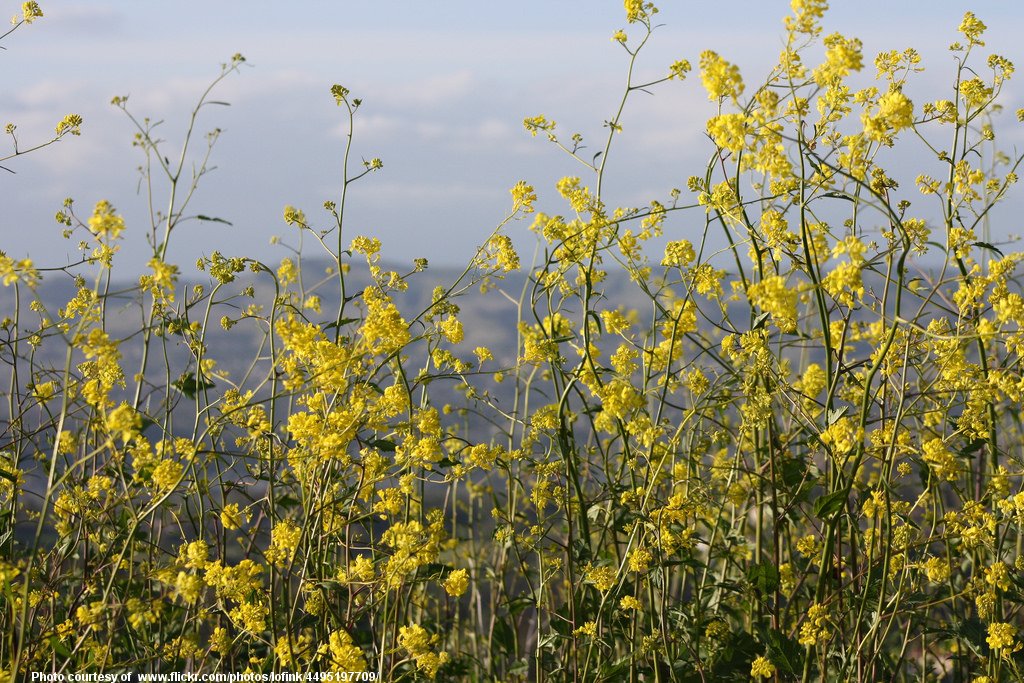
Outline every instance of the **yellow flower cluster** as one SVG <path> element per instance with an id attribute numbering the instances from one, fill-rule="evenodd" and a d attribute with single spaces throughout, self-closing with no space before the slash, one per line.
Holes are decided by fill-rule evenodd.
<path id="1" fill-rule="evenodd" d="M 390 588 L 395 588 L 401 585 L 408 575 L 421 566 L 437 560 L 440 547 L 440 542 L 443 538 L 443 529 L 440 518 L 436 517 L 427 529 L 419 522 L 414 520 L 407 523 L 395 522 L 382 535 L 382 542 L 393 549 L 392 555 L 388 558 L 384 571 L 386 584 Z"/>
<path id="2" fill-rule="evenodd" d="M 510 191 L 513 199 L 513 210 L 521 210 L 525 213 L 534 213 L 533 203 L 537 201 L 537 196 L 532 186 L 523 181 L 520 181 L 515 184 Z"/>
<path id="3" fill-rule="evenodd" d="M 863 67 L 862 42 L 856 38 L 846 38 L 838 33 L 832 33 L 824 38 L 825 53 L 826 61 L 813 71 L 813 76 L 818 85 L 824 87 L 832 85 L 854 72 L 860 71 Z"/>
<path id="4" fill-rule="evenodd" d="M 989 624 L 986 641 L 993 650 L 1002 651 L 1015 651 L 1020 648 L 1015 639 L 1017 632 L 1017 628 L 1010 623 L 996 623 Z"/>
<path id="5" fill-rule="evenodd" d="M 828 0 L 791 0 L 791 5 L 794 15 L 786 18 L 784 23 L 787 31 L 812 35 L 817 35 L 820 30 L 817 20 L 823 17 L 828 7 Z"/>
<path id="6" fill-rule="evenodd" d="M 797 311 L 798 291 L 793 287 L 789 286 L 784 277 L 775 275 L 767 278 L 750 286 L 748 290 L 748 297 L 753 305 L 772 315 L 772 319 L 781 332 L 795 332 L 797 327 Z"/>
<path id="7" fill-rule="evenodd" d="M 67 115 L 59 122 L 55 125 L 55 133 L 58 138 L 68 134 L 76 136 L 81 135 L 81 126 L 83 123 L 83 119 L 80 115 L 72 113 Z"/>
<path id="8" fill-rule="evenodd" d="M 693 246 L 690 241 L 685 239 L 670 242 L 666 245 L 664 255 L 661 264 L 665 266 L 675 266 L 684 267 L 690 264 L 696 259 L 696 255 Z"/>
<path id="9" fill-rule="evenodd" d="M 641 612 L 643 609 L 643 605 L 638 599 L 633 596 L 627 596 L 622 597 L 619 604 L 619 609 L 623 611 L 630 611 Z"/>
<path id="10" fill-rule="evenodd" d="M 399 645 L 406 650 L 416 663 L 417 669 L 427 677 L 432 679 L 436 677 L 438 671 L 449 659 L 448 653 L 444 651 L 437 653 L 433 649 L 439 639 L 436 634 L 432 636 L 421 626 L 417 625 L 403 626 L 399 629 Z"/>
<path id="11" fill-rule="evenodd" d="M 615 567 L 609 566 L 592 566 L 587 569 L 585 574 L 586 580 L 595 586 L 600 592 L 608 592 L 617 582 L 617 571 Z"/>
<path id="12" fill-rule="evenodd" d="M 450 573 L 443 583 L 443 587 L 449 596 L 458 597 L 464 594 L 468 588 L 469 584 L 469 580 L 467 570 L 463 569 L 459 569 Z"/>
<path id="13" fill-rule="evenodd" d="M 831 635 L 829 627 L 828 611 L 827 606 L 815 603 L 810 606 L 800 629 L 799 644 L 807 646 L 813 646 L 827 642 Z"/>
<path id="14" fill-rule="evenodd" d="M 922 444 L 922 458 L 929 466 L 937 479 L 948 481 L 954 481 L 958 478 L 961 468 L 955 457 L 949 450 L 941 438 L 934 438 Z"/>
<path id="15" fill-rule="evenodd" d="M 644 0 L 624 0 L 624 8 L 626 12 L 626 18 L 629 23 L 634 23 L 640 21 L 648 21 L 651 15 L 656 14 L 658 11 L 652 2 L 644 2 Z"/>
<path id="16" fill-rule="evenodd" d="M 949 563 L 945 559 L 937 557 L 931 557 L 924 563 L 923 567 L 928 580 L 935 583 L 943 583 L 948 580 L 950 573 Z"/>
<path id="17" fill-rule="evenodd" d="M 616 421 L 627 420 L 632 413 L 642 407 L 644 403 L 643 397 L 629 381 L 624 379 L 616 379 L 605 384 L 597 389 L 597 394 L 601 401 L 601 413 L 595 422 L 595 428 L 611 433 L 615 431 Z"/>
<path id="18" fill-rule="evenodd" d="M 776 668 L 772 662 L 767 658 L 763 656 L 757 656 L 752 663 L 750 674 L 752 678 L 772 678 L 776 673 Z"/>
<path id="19" fill-rule="evenodd" d="M 131 441 L 141 428 L 141 416 L 130 406 L 126 402 L 122 402 L 118 407 L 105 414 L 105 426 L 111 437 L 117 436 L 125 443 Z"/>
<path id="20" fill-rule="evenodd" d="M 580 637 L 595 638 L 597 634 L 597 625 L 595 621 L 587 621 L 580 626 L 573 630 L 573 635 Z"/>
<path id="21" fill-rule="evenodd" d="M 167 263 L 159 258 L 154 258 L 149 261 L 148 265 L 153 274 L 140 276 L 139 283 L 141 288 L 150 292 L 158 305 L 162 306 L 173 303 L 175 299 L 175 287 L 179 270 L 177 265 Z"/>
<path id="22" fill-rule="evenodd" d="M 267 561 L 275 565 L 281 566 L 291 561 L 295 554 L 302 536 L 302 529 L 289 520 L 282 520 L 274 524 L 271 533 L 271 542 L 265 554 Z"/>
<path id="23" fill-rule="evenodd" d="M 86 382 L 81 391 L 90 405 L 97 407 L 106 406 L 110 402 L 108 395 L 115 385 L 124 386 L 124 375 L 119 363 L 121 356 L 118 343 L 110 339 L 109 334 L 98 328 L 93 328 L 84 340 L 79 340 L 85 356 L 87 360 L 77 366 Z"/>
<path id="24" fill-rule="evenodd" d="M 985 24 L 975 16 L 973 12 L 968 11 L 965 14 L 957 30 L 964 35 L 968 40 L 970 45 L 984 46 L 984 42 L 981 40 L 981 36 L 987 28 Z"/>
<path id="25" fill-rule="evenodd" d="M 692 68 L 690 62 L 687 60 L 677 60 L 670 65 L 669 74 L 669 79 L 683 81 Z"/>
<path id="26" fill-rule="evenodd" d="M 821 435 L 821 441 L 829 448 L 832 455 L 837 458 L 848 455 L 854 450 L 863 437 L 862 430 L 858 428 L 854 419 L 847 416 L 842 416 L 826 428 Z"/>
<path id="27" fill-rule="evenodd" d="M 710 100 L 722 100 L 728 98 L 735 102 L 743 92 L 744 86 L 738 67 L 720 57 L 716 52 L 708 50 L 701 53 L 699 61 L 701 80 L 708 94 Z"/>
<path id="28" fill-rule="evenodd" d="M 523 122 L 525 129 L 535 137 L 537 133 L 543 131 L 548 133 L 550 139 L 554 139 L 554 131 L 556 127 L 556 122 L 548 119 L 542 115 L 525 118 Z"/>
<path id="29" fill-rule="evenodd" d="M 707 121 L 707 131 L 718 147 L 737 153 L 743 150 L 747 133 L 747 116 L 741 113 L 719 114 Z"/>
<path id="30" fill-rule="evenodd" d="M 44 15 L 37 1 L 32 0 L 22 3 L 22 15 L 21 19 L 27 24 L 31 23 L 36 19 L 44 16 Z M 17 17 L 13 18 L 16 22 Z"/>
<path id="31" fill-rule="evenodd" d="M 954 48 L 957 93 L 914 110 L 920 57 L 912 50 L 879 53 L 874 85 L 853 89 L 865 62 L 861 40 L 820 29 L 826 0 L 793 0 L 780 62 L 748 92 L 738 67 L 711 50 L 701 53 L 698 71 L 714 111 L 703 125 L 715 153 L 682 190 L 607 206 L 612 177 L 577 134 L 558 140 L 555 122 L 541 115 L 523 120 L 588 171 L 556 181 L 562 215 L 541 213 L 535 188 L 523 180 L 508 188 L 512 206 L 454 283 L 422 283 L 423 258 L 406 271 L 388 271 L 379 238 L 351 235 L 337 203 L 323 203 L 333 222 L 315 231 L 301 210 L 288 205 L 283 219 L 332 254 L 321 275 L 298 247 L 278 267 L 214 252 L 196 262 L 205 282 L 183 287 L 161 244 L 132 292 L 143 326 L 126 330 L 104 285 L 126 222 L 106 200 L 80 221 L 67 200 L 57 219 L 69 234 L 86 230 L 81 260 L 100 276 L 91 280 L 68 265 L 70 299 L 52 320 L 48 301 L 8 306 L 0 325 L 10 363 L 8 446 L 0 452 L 0 504 L 20 508 L 5 524 L 42 513 L 35 559 L 0 562 L 1 626 L 22 625 L 15 677 L 51 666 L 124 668 L 123 653 L 148 668 L 370 671 L 386 678 L 509 678 L 520 660 L 582 680 L 622 661 L 641 673 L 662 665 L 711 674 L 752 624 L 750 591 L 720 590 L 690 605 L 678 597 L 729 585 L 785 594 L 772 625 L 805 647 L 805 677 L 845 676 L 833 654 L 859 647 L 863 596 L 883 594 L 895 605 L 912 593 L 920 609 L 892 610 L 874 643 L 890 677 L 914 675 L 918 658 L 1006 676 L 1021 644 L 1017 621 L 1024 495 L 1015 456 L 1024 388 L 1024 298 L 1018 285 L 1020 255 L 993 257 L 1004 244 L 980 233 L 994 203 L 1016 182 L 1015 159 L 995 152 L 996 98 L 1015 68 L 1006 58 L 970 59 L 986 27 L 969 12 L 960 27 L 968 46 Z M 933 212 L 901 200 L 905 168 L 882 169 L 902 131 L 901 145 L 924 138 L 949 176 L 918 174 L 917 188 L 942 216 L 933 226 L 949 241 L 935 269 L 912 263 L 929 245 Z M 629 27 L 612 36 L 632 59 L 651 35 L 655 7 L 644 0 L 623 0 Z M 263 332 L 253 363 L 239 366 L 206 326 L 223 314 L 222 325 Z M 793 674 L 779 643 L 761 640 L 745 659 L 754 680 Z M 973 616 L 988 628 L 988 649 L 957 647 L 950 638 L 913 639 Z M 509 303 L 510 328 L 477 329 L 476 289 Z M 0 279 L 21 296 L 39 277 L 34 265 L 0 253 Z M 529 214 L 539 261 L 519 275 L 518 236 L 504 226 Z M 681 59 L 646 83 L 632 71 L 625 95 L 685 76 L 691 65 Z M 32 481 L 50 481 L 40 510 L 21 510 Z M 337 85 L 332 94 L 351 116 L 362 102 Z M 607 124 L 610 146 L 629 141 L 618 115 Z M 57 134 L 74 135 L 82 119 L 68 117 Z M 149 153 L 157 147 L 144 123 L 138 141 Z M 356 170 L 360 178 L 383 165 L 373 156 Z M 50 361 L 63 343 L 68 367 Z M 138 369 L 127 387 L 123 357 Z M 718 246 L 701 227 L 727 233 Z M 42 15 L 27 2 L 23 22 Z M 515 596 L 529 582 L 529 605 Z"/>
<path id="32" fill-rule="evenodd" d="M 206 584 L 214 588 L 216 594 L 220 597 L 238 602 L 244 601 L 249 595 L 262 587 L 262 582 L 260 578 L 264 568 L 250 559 L 244 558 L 237 565 L 226 566 L 217 561 L 206 563 L 204 578 Z"/>
<path id="33" fill-rule="evenodd" d="M 840 242 L 834 252 L 836 258 L 845 251 L 849 254 L 851 260 L 845 260 L 841 262 L 823 278 L 822 285 L 828 293 L 840 303 L 846 306 L 853 306 L 856 299 L 862 299 L 865 291 L 862 275 L 864 264 L 863 251 L 865 246 L 856 238 L 849 238 L 844 242 Z M 845 245 L 856 246 L 847 250 Z"/>
<path id="34" fill-rule="evenodd" d="M 114 207 L 107 200 L 101 200 L 96 205 L 92 215 L 88 220 L 88 225 L 91 232 L 98 237 L 106 239 L 117 239 L 121 234 L 126 226 L 123 218 L 115 213 Z"/>
<path id="35" fill-rule="evenodd" d="M 340 672 L 367 672 L 367 665 L 363 652 L 354 642 L 350 634 L 345 630 L 331 632 L 329 636 L 326 651 L 321 648 L 321 653 L 327 655 L 329 667 L 334 670 Z"/>
<path id="36" fill-rule="evenodd" d="M 880 97 L 877 103 L 877 109 L 873 114 L 865 111 L 861 118 L 865 135 L 869 138 L 887 145 L 892 145 L 894 134 L 913 125 L 913 104 L 910 99 L 899 90 L 892 90 Z"/>
<path id="37" fill-rule="evenodd" d="M 375 287 L 371 286 L 366 288 L 363 293 L 363 298 L 366 308 L 366 315 L 361 330 L 364 341 L 369 349 L 377 349 L 379 353 L 392 354 L 406 345 L 410 338 L 407 324 L 390 298 Z"/>
<path id="38" fill-rule="evenodd" d="M 31 259 L 25 259 L 16 261 L 0 250 L 0 281 L 5 286 L 10 286 L 16 282 L 21 281 L 33 288 L 40 278 Z"/>

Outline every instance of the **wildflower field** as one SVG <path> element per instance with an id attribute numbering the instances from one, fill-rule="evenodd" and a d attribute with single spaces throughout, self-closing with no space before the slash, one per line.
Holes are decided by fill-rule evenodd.
<path id="1" fill-rule="evenodd" d="M 565 151 L 567 175 L 552 188 L 519 181 L 466 267 L 440 282 L 424 259 L 397 265 L 346 222 L 346 203 L 384 168 L 359 148 L 360 117 L 374 95 L 324 85 L 346 127 L 343 182 L 321 207 L 284 207 L 280 261 L 198 251 L 190 264 L 167 261 L 184 221 L 218 222 L 190 210 L 218 138 L 210 99 L 246 60 L 235 54 L 199 97 L 184 140 L 164 142 L 126 97 L 113 99 L 135 133 L 150 221 L 133 225 L 107 201 L 64 201 L 55 218 L 78 262 L 0 258 L 0 672 L 14 682 L 35 673 L 235 672 L 368 672 L 385 681 L 1008 681 L 1024 679 L 1024 306 L 1009 225 L 992 225 L 992 208 L 1013 190 L 1022 154 L 999 141 L 1024 118 L 999 104 L 1014 64 L 986 49 L 983 20 L 966 11 L 943 63 L 926 64 L 912 47 L 865 56 L 859 39 L 830 31 L 825 0 L 796 0 L 779 28 L 780 59 L 761 74 L 741 74 L 726 52 L 696 51 L 649 83 L 635 77 L 660 18 L 652 3 L 625 0 L 619 43 L 626 82 L 602 140 L 586 140 L 542 114 L 526 117 L 524 135 Z M 707 164 L 644 206 L 611 206 L 603 200 L 615 149 L 630 144 L 629 103 L 665 88 L 696 88 L 718 107 L 706 124 Z M 21 142 L 12 123 L 0 165 L 14 167 L 23 153 L 58 154 L 89 128 L 72 113 L 58 123 L 52 140 Z M 118 275 L 114 258 L 127 231 L 146 232 L 152 254 L 141 279 Z M 944 73 L 945 89 L 913 100 L 908 91 L 923 68 Z M 45 20 L 43 7 L 27 1 L 5 35 Z M 469 309 L 493 311 L 488 330 L 474 329 Z"/>

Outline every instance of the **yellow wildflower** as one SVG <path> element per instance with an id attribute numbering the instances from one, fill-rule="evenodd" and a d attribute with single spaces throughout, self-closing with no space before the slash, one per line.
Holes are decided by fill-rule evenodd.
<path id="1" fill-rule="evenodd" d="M 706 125 L 708 133 L 719 147 L 734 152 L 742 152 L 747 134 L 747 117 L 741 113 L 731 113 L 718 115 L 708 120 Z"/>
<path id="2" fill-rule="evenodd" d="M 337 671 L 352 672 L 367 672 L 367 665 L 363 652 L 354 642 L 350 634 L 343 630 L 332 632 L 329 636 L 327 651 L 331 667 Z"/>
<path id="3" fill-rule="evenodd" d="M 418 625 L 404 626 L 399 629 L 399 645 L 408 652 L 411 657 L 415 660 L 418 670 L 431 679 L 435 677 L 439 668 L 449 660 L 448 652 L 434 653 L 433 646 L 438 640 L 436 636 L 431 637 L 424 628 Z"/>
<path id="4" fill-rule="evenodd" d="M 597 629 L 595 621 L 588 621 L 574 630 L 573 633 L 576 637 L 585 636 L 592 638 L 596 637 Z"/>
<path id="5" fill-rule="evenodd" d="M 617 578 L 617 573 L 616 568 L 609 566 L 601 566 L 599 567 L 591 567 L 586 572 L 586 579 L 596 587 L 600 591 L 605 592 L 611 589 L 615 585 Z"/>
<path id="6" fill-rule="evenodd" d="M 450 573 L 442 584 L 446 592 L 453 597 L 458 597 L 464 594 L 468 588 L 469 583 L 466 569 L 459 569 Z"/>
<path id="7" fill-rule="evenodd" d="M 519 181 L 511 188 L 510 192 L 513 199 L 513 210 L 521 210 L 525 213 L 534 213 L 533 203 L 537 200 L 537 196 L 532 186 L 523 181 Z"/>
<path id="8" fill-rule="evenodd" d="M 231 503 L 226 505 L 221 512 L 220 517 L 223 527 L 227 530 L 231 530 L 238 529 L 242 523 L 242 516 L 238 503 Z"/>
<path id="9" fill-rule="evenodd" d="M 624 611 L 628 611 L 630 610 L 639 612 L 643 610 L 642 604 L 638 599 L 632 596 L 624 596 L 620 601 L 619 608 Z"/>
<path id="10" fill-rule="evenodd" d="M 872 115 L 866 112 L 861 116 L 865 134 L 873 140 L 887 144 L 892 144 L 892 134 L 913 125 L 913 103 L 900 90 L 892 90 L 881 97 L 878 101 L 877 111 Z"/>
<path id="11" fill-rule="evenodd" d="M 776 668 L 769 659 L 763 656 L 758 656 L 752 663 L 750 674 L 752 678 L 770 678 L 776 674 Z"/>
<path id="12" fill-rule="evenodd" d="M 35 19 L 43 17 L 43 12 L 36 1 L 29 1 L 22 4 L 22 18 L 25 23 L 28 24 L 32 23 Z"/>
<path id="13" fill-rule="evenodd" d="M 968 11 L 965 14 L 957 30 L 962 33 L 968 40 L 970 45 L 984 46 L 984 42 L 980 39 L 987 27 L 984 23 L 975 16 L 973 12 Z"/>
<path id="14" fill-rule="evenodd" d="M 1008 623 L 997 623 L 989 624 L 986 641 L 993 650 L 1015 650 L 1015 638 L 1017 631 L 1016 627 Z"/>
<path id="15" fill-rule="evenodd" d="M 271 534 L 271 543 L 266 552 L 266 557 L 269 562 L 276 565 L 282 565 L 290 561 L 294 556 L 302 535 L 302 528 L 288 520 L 283 520 L 274 524 Z"/>
<path id="16" fill-rule="evenodd" d="M 110 239 L 117 239 L 123 231 L 125 227 L 124 219 L 120 216 L 115 214 L 115 209 L 107 200 L 101 200 L 96 204 L 93 214 L 88 220 L 88 225 L 90 230 L 95 236 Z"/>
<path id="17" fill-rule="evenodd" d="M 710 100 L 717 100 L 729 98 L 735 101 L 742 94 L 744 87 L 738 67 L 721 58 L 717 53 L 709 50 L 701 53 L 699 62 L 701 71 L 700 76 Z"/>
<path id="18" fill-rule="evenodd" d="M 748 290 L 748 297 L 753 304 L 764 311 L 771 314 L 774 322 L 781 332 L 795 332 L 797 327 L 797 310 L 798 292 L 795 288 L 788 285 L 782 276 L 770 276 L 750 286 Z"/>
<path id="19" fill-rule="evenodd" d="M 666 245 L 664 257 L 661 264 L 665 266 L 686 266 L 697 258 L 692 244 L 689 240 L 685 240 L 671 241 Z"/>

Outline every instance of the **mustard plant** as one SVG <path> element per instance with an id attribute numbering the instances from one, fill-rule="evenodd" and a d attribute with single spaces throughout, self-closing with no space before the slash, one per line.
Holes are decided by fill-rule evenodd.
<path id="1" fill-rule="evenodd" d="M 246 62 L 235 54 L 200 95 L 176 153 L 118 96 L 139 153 L 149 223 L 140 229 L 103 199 L 83 215 L 69 198 L 55 217 L 83 254 L 79 263 L 47 270 L 0 255 L 5 410 L 0 437 L 0 666 L 13 682 L 34 671 L 373 672 L 385 680 L 565 681 L 878 680 L 995 681 L 1020 679 L 1024 501 L 1020 413 L 1023 304 L 1014 254 L 990 224 L 993 208 L 1011 191 L 1021 159 L 996 145 L 1003 89 L 1015 70 L 1007 57 L 984 54 L 984 22 L 967 11 L 952 47 L 951 87 L 933 101 L 910 98 L 923 60 L 913 48 L 879 53 L 870 69 L 859 39 L 824 31 L 824 0 L 793 0 L 778 62 L 753 82 L 722 54 L 708 49 L 668 65 L 654 81 L 638 76 L 659 12 L 651 2 L 624 1 L 626 27 L 611 36 L 624 53 L 626 84 L 596 149 L 543 114 L 524 119 L 525 132 L 562 150 L 573 169 L 546 196 L 524 179 L 466 267 L 439 282 L 423 258 L 403 267 L 385 260 L 378 238 L 351 233 L 345 214 L 353 192 L 385 165 L 357 145 L 362 100 L 340 84 L 329 88 L 346 130 L 340 188 L 316 213 L 285 206 L 279 263 L 217 253 L 197 255 L 195 277 L 168 261 L 170 242 L 193 222 L 225 222 L 189 211 L 221 132 L 214 127 L 195 150 L 213 91 Z M 717 108 L 706 124 L 709 162 L 678 187 L 640 207 L 614 206 L 610 162 L 629 137 L 628 104 L 663 87 L 693 88 Z M 112 272 L 124 231 L 146 229 L 151 251 L 145 274 L 130 283 Z M 471 312 L 485 306 L 504 327 L 488 346 Z M 538 248 L 528 267 L 516 249 L 530 230 Z M 56 305 L 43 284 L 52 280 L 71 292 Z M 53 140 L 77 133 L 81 120 L 67 118 Z M 42 14 L 28 2 L 14 28 Z"/>

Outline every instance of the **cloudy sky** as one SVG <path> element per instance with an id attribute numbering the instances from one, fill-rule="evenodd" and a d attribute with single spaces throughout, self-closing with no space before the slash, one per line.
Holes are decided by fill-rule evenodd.
<path id="1" fill-rule="evenodd" d="M 542 113 L 558 121 L 563 131 L 580 131 L 595 149 L 622 89 L 627 56 L 609 36 L 626 27 L 621 3 L 614 0 L 433 0 L 266 2 L 262 0 L 176 0 L 172 2 L 41 0 L 46 17 L 6 38 L 1 52 L 0 120 L 16 123 L 23 144 L 43 136 L 70 110 L 84 115 L 83 135 L 7 164 L 16 174 L 0 174 L 0 248 L 18 259 L 30 254 L 39 264 L 58 265 L 71 258 L 52 217 L 64 197 L 72 196 L 83 217 L 98 199 L 108 198 L 127 219 L 131 234 L 118 261 L 125 272 L 146 261 L 144 198 L 138 193 L 139 152 L 131 147 L 133 129 L 123 114 L 108 104 L 113 95 L 126 95 L 131 112 L 165 122 L 158 128 L 170 154 L 180 144 L 191 105 L 234 52 L 249 61 L 213 95 L 233 106 L 208 108 L 198 122 L 201 133 L 218 126 L 224 131 L 212 158 L 217 170 L 206 178 L 195 199 L 194 212 L 222 217 L 234 226 L 192 223 L 182 227 L 172 256 L 185 265 L 213 250 L 274 260 L 285 254 L 269 244 L 272 235 L 291 235 L 281 219 L 283 205 L 292 203 L 317 220 L 324 200 L 338 197 L 344 120 L 328 89 L 341 82 L 364 101 L 356 122 L 355 158 L 381 157 L 385 169 L 354 186 L 348 232 L 380 236 L 387 257 L 407 261 L 421 256 L 441 265 L 466 260 L 509 208 L 508 188 L 521 178 L 535 184 L 544 204 L 562 211 L 552 196 L 555 179 L 580 172 L 571 159 L 521 129 L 523 117 Z M 643 206 L 700 171 L 711 147 L 702 133 L 710 109 L 697 78 L 668 84 L 630 101 L 608 182 L 610 203 Z M 714 3 L 664 0 L 658 18 L 662 24 L 640 61 L 641 76 L 660 77 L 671 62 L 713 49 L 740 65 L 750 85 L 773 65 L 781 46 L 782 17 L 790 11 L 786 0 L 724 0 Z M 966 5 L 949 0 L 843 0 L 827 15 L 824 29 L 861 37 L 869 61 L 878 50 L 917 47 L 927 69 L 915 87 L 932 99 L 948 96 L 953 63 L 947 51 Z M 989 27 L 986 47 L 1024 66 L 1020 50 L 1024 11 L 1002 0 L 977 0 L 969 6 Z M 1024 140 L 1009 113 L 1003 121 L 1009 142 Z M 1010 112 L 1024 105 L 1015 81 L 1006 103 Z M 692 237 L 683 218 L 668 229 Z M 0 1 L 10 16 L 21 2 Z"/>

